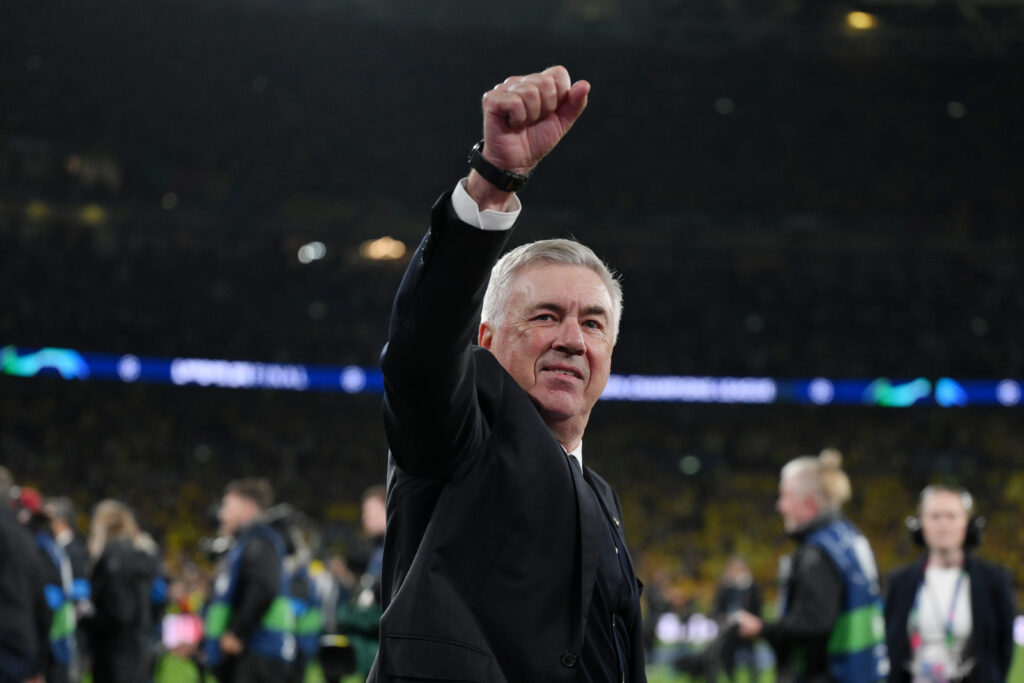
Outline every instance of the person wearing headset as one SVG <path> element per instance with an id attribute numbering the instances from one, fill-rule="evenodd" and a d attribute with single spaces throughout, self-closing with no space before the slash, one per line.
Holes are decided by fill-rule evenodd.
<path id="1" fill-rule="evenodd" d="M 974 557 L 968 551 L 978 544 L 984 520 L 973 516 L 973 499 L 966 490 L 944 485 L 931 485 L 920 493 L 917 516 L 906 520 L 915 542 L 927 552 L 913 564 L 896 570 L 890 575 L 885 608 L 887 640 L 892 665 L 890 683 L 944 683 L 958 681 L 974 683 L 1001 683 L 1007 679 L 1014 648 L 1013 636 L 1014 602 L 1007 572 L 1002 568 Z"/>

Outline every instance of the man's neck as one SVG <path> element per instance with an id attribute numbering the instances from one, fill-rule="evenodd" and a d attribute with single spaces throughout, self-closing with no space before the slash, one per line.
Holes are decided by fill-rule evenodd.
<path id="1" fill-rule="evenodd" d="M 582 438 L 576 437 L 578 438 L 565 440 L 559 439 L 558 440 L 563 449 L 568 453 L 571 453 L 576 450 L 580 446 L 582 442 Z"/>
<path id="2" fill-rule="evenodd" d="M 583 430 L 576 421 L 570 420 L 555 422 L 545 420 L 552 435 L 567 453 L 569 453 L 578 448 L 582 441 L 583 434 Z"/>

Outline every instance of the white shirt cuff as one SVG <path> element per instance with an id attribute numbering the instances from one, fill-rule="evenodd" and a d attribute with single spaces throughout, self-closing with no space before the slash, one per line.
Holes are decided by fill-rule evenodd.
<path id="1" fill-rule="evenodd" d="M 514 210 L 507 212 L 502 212 L 491 210 L 480 211 L 478 206 L 465 189 L 466 178 L 464 178 L 457 184 L 452 196 L 452 203 L 456 214 L 460 220 L 479 229 L 493 231 L 502 231 L 511 229 L 518 217 L 522 208 L 517 196 L 514 197 Z"/>

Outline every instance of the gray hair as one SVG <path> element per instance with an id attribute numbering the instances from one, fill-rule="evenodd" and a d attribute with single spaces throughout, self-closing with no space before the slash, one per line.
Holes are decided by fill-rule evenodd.
<path id="1" fill-rule="evenodd" d="M 481 317 L 482 322 L 501 323 L 508 311 L 509 299 L 514 279 L 524 268 L 539 263 L 550 263 L 586 267 L 600 276 L 612 300 L 613 312 L 613 343 L 617 341 L 623 306 L 622 287 L 617 275 L 588 247 L 576 241 L 567 239 L 547 239 L 522 245 L 505 254 L 493 267 L 484 298 Z"/>
<path id="2" fill-rule="evenodd" d="M 44 506 L 50 513 L 52 517 L 62 519 L 70 526 L 74 526 L 76 515 L 75 508 L 69 497 L 54 497 L 52 498 L 47 498 Z"/>

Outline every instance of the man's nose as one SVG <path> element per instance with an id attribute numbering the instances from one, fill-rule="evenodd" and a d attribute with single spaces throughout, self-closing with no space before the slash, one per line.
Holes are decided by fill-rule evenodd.
<path id="1" fill-rule="evenodd" d="M 564 318 L 559 326 L 555 342 L 555 348 L 563 352 L 573 355 L 584 353 L 585 348 L 585 341 L 581 326 L 576 318 L 569 317 Z"/>

